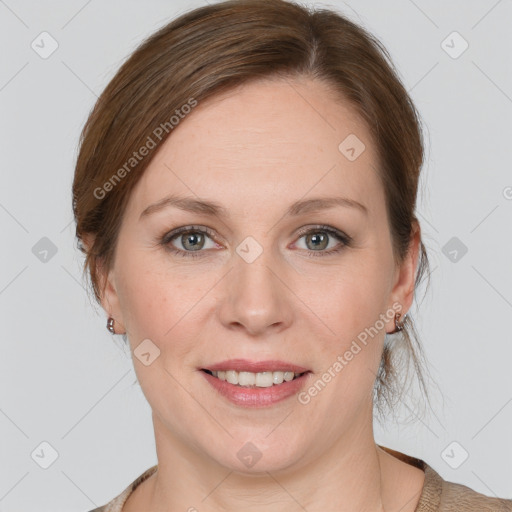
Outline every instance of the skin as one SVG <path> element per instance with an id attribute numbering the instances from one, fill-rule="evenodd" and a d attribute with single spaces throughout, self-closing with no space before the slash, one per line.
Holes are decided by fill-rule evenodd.
<path id="1" fill-rule="evenodd" d="M 126 503 L 122 511 L 149 510 L 250 511 L 414 511 L 423 485 L 424 472 L 384 452 L 373 441 L 372 392 L 386 334 L 396 327 L 391 317 L 379 332 L 308 404 L 302 404 L 294 397 L 264 409 L 246 409 L 230 403 L 209 385 L 199 369 L 230 358 L 285 360 L 311 369 L 306 390 L 349 348 L 354 338 L 398 302 L 404 315 L 412 304 L 420 233 L 417 225 L 406 260 L 398 267 L 393 255 L 383 187 L 376 171 L 378 160 L 368 129 L 354 111 L 319 80 L 305 79 L 254 82 L 200 104 L 180 123 L 159 150 L 131 195 L 122 223 L 113 266 L 105 276 L 102 306 L 116 320 L 116 333 L 127 332 L 132 351 L 148 337 L 161 353 L 148 367 L 133 356 L 135 370 L 143 392 L 152 408 L 159 471 L 139 486 Z M 214 236 L 205 235 L 200 257 L 174 255 L 158 242 L 174 228 L 192 225 L 212 228 Z M 171 193 L 221 203 L 231 216 L 224 218 L 169 207 L 139 219 L 142 210 Z M 332 196 L 343 196 L 364 204 L 368 213 L 342 206 L 294 217 L 283 217 L 286 209 L 296 200 Z M 331 236 L 320 252 L 343 246 L 340 252 L 308 258 L 318 248 L 297 230 L 311 226 L 313 234 L 323 233 L 315 224 L 337 228 L 354 239 L 348 246 Z M 355 161 L 349 161 L 337 147 L 350 134 L 356 134 L 367 148 Z M 248 235 L 254 238 L 264 251 L 253 263 L 247 263 L 235 250 Z M 261 460 L 247 468 L 236 454 L 249 441 L 261 452 Z M 167 245 L 196 254 L 180 235 Z"/>

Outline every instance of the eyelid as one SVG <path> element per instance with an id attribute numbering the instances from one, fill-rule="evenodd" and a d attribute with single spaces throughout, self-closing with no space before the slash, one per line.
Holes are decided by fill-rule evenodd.
<path id="1" fill-rule="evenodd" d="M 200 232 L 205 233 L 212 238 L 216 237 L 223 238 L 212 229 L 206 226 L 200 225 L 188 225 L 172 229 L 161 237 L 163 242 L 168 243 L 173 239 L 179 235 L 184 233 L 191 232 Z"/>
<path id="2" fill-rule="evenodd" d="M 348 245 L 353 241 L 352 237 L 351 237 L 342 231 L 338 229 L 331 226 L 318 224 L 316 225 L 310 225 L 300 229 L 296 234 L 299 238 L 311 232 L 318 231 L 324 231 L 335 236 L 341 238 L 342 242 Z"/>
<path id="3" fill-rule="evenodd" d="M 200 250 L 196 251 L 184 251 L 171 245 L 171 241 L 183 233 L 192 232 L 199 232 L 207 235 L 215 242 L 216 237 L 223 238 L 219 235 L 213 229 L 203 225 L 188 225 L 172 229 L 161 237 L 160 242 L 164 246 L 168 247 L 170 251 L 183 256 L 200 257 L 207 251 Z M 338 229 L 327 225 L 316 224 L 305 226 L 299 229 L 295 236 L 299 239 L 311 232 L 322 231 L 339 240 L 342 246 L 341 248 L 333 249 L 326 251 L 315 251 L 304 249 L 309 253 L 318 253 L 313 256 L 320 256 L 335 253 L 345 246 L 350 246 L 353 240 L 350 236 Z"/>

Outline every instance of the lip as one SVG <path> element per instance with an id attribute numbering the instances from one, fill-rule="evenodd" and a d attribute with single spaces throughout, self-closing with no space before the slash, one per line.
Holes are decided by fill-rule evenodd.
<path id="1" fill-rule="evenodd" d="M 265 388 L 251 387 L 243 387 L 231 384 L 216 377 L 204 371 L 200 371 L 208 383 L 219 393 L 235 405 L 248 408 L 259 408 L 268 407 L 285 400 L 295 395 L 305 386 L 311 372 L 306 373 L 290 381 L 285 381 L 281 384 Z"/>
<path id="2" fill-rule="evenodd" d="M 244 359 L 231 359 L 210 365 L 200 369 L 206 369 L 212 371 L 221 371 L 234 370 L 241 373 L 243 371 L 255 373 L 269 371 L 290 371 L 296 373 L 301 373 L 310 371 L 309 369 L 290 363 L 278 360 L 256 361 L 252 361 Z"/>

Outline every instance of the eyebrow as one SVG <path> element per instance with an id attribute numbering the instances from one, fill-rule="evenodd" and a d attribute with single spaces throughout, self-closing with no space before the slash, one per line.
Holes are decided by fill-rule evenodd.
<path id="1" fill-rule="evenodd" d="M 140 219 L 168 207 L 174 207 L 188 212 L 226 218 L 230 216 L 228 210 L 224 207 L 216 202 L 208 200 L 200 200 L 189 197 L 171 195 L 165 197 L 157 202 L 148 206 L 140 215 Z M 323 197 L 304 200 L 300 200 L 292 204 L 285 213 L 285 216 L 297 216 L 302 214 L 315 212 L 340 206 L 357 209 L 366 215 L 368 211 L 367 207 L 360 203 L 352 199 L 341 197 Z"/>

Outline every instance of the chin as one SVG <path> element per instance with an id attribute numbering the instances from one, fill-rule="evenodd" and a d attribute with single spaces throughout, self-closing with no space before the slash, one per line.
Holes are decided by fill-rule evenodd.
<path id="1" fill-rule="evenodd" d="M 210 454 L 220 464 L 231 470 L 244 475 L 267 476 L 267 472 L 277 472 L 285 470 L 293 466 L 304 457 L 305 447 L 292 444 L 286 438 L 286 436 L 280 436 L 270 441 L 266 437 L 273 427 L 265 428 L 265 433 L 261 435 L 246 436 L 244 437 L 237 436 L 219 454 Z"/>

